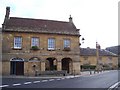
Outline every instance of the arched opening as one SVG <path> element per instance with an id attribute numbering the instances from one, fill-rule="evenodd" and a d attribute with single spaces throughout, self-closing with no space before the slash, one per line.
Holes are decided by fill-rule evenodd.
<path id="1" fill-rule="evenodd" d="M 21 58 L 14 58 L 10 60 L 10 74 L 13 75 L 24 75 L 24 60 Z"/>
<path id="2" fill-rule="evenodd" d="M 68 72 L 66 73 L 71 73 L 72 71 L 72 59 L 70 58 L 63 58 L 62 61 L 62 70 L 66 70 Z"/>
<path id="3" fill-rule="evenodd" d="M 37 57 L 33 57 L 29 59 L 29 62 L 39 62 L 41 60 Z"/>
<path id="4" fill-rule="evenodd" d="M 29 62 L 28 69 L 29 74 L 34 75 L 36 75 L 38 71 L 39 72 L 41 69 L 41 64 L 40 60 L 41 62 L 40 58 L 36 57 L 32 57 L 31 59 L 30 57 L 28 64 Z"/>
<path id="5" fill-rule="evenodd" d="M 46 66 L 45 70 L 57 70 L 57 59 L 55 58 L 48 58 L 46 59 L 45 68 Z"/>

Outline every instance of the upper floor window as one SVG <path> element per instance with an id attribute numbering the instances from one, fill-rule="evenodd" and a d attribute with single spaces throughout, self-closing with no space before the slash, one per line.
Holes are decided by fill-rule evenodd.
<path id="1" fill-rule="evenodd" d="M 53 38 L 49 38 L 48 41 L 48 50 L 54 50 L 55 48 L 55 39 Z"/>
<path id="2" fill-rule="evenodd" d="M 68 48 L 69 47 L 70 49 L 70 40 L 69 39 L 65 39 L 64 42 L 64 48 Z"/>
<path id="3" fill-rule="evenodd" d="M 35 37 L 32 37 L 31 42 L 31 46 L 38 46 L 39 48 L 39 38 Z"/>
<path id="4" fill-rule="evenodd" d="M 14 48 L 21 49 L 22 47 L 22 37 L 18 36 L 16 37 L 14 37 Z"/>

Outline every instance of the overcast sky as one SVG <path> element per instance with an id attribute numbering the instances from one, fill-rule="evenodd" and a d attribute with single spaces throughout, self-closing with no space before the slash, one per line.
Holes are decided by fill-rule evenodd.
<path id="1" fill-rule="evenodd" d="M 85 39 L 84 43 L 82 43 L 81 47 L 86 47 L 95 48 L 96 42 L 96 41 L 100 44 L 103 49 L 107 47 L 114 46 L 118 45 L 118 1 L 120 1 L 120 0 L 0 0 L 0 27 L 3 22 L 6 10 L 6 6 L 10 6 L 11 11 L 10 13 L 10 17 L 21 17 L 28 18 L 47 19 L 53 20 L 68 21 L 70 14 L 73 18 L 73 21 L 77 28 L 80 29 L 81 38 L 84 37 Z"/>

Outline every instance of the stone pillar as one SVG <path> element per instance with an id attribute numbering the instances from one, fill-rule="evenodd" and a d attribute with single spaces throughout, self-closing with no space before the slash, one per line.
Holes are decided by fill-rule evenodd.
<path id="1" fill-rule="evenodd" d="M 61 60 L 57 60 L 57 71 L 61 71 L 61 66 L 62 68 L 61 64 Z"/>
<path id="2" fill-rule="evenodd" d="M 79 74 L 80 74 L 80 62 L 78 61 L 74 61 L 73 64 L 73 74 L 76 74 L 74 75 Z"/>
<path id="3" fill-rule="evenodd" d="M 44 58 L 41 62 L 41 71 L 45 71 L 45 60 Z"/>
<path id="4" fill-rule="evenodd" d="M 71 60 L 69 63 L 69 74 L 72 74 L 73 72 L 73 62 Z"/>
<path id="5" fill-rule="evenodd" d="M 28 61 L 24 61 L 24 74 L 25 76 L 29 76 L 29 62 Z"/>

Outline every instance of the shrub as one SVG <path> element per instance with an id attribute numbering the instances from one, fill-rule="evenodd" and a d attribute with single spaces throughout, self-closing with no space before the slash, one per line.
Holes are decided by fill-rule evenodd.
<path id="1" fill-rule="evenodd" d="M 81 69 L 95 69 L 97 67 L 94 65 L 81 65 Z"/>
<path id="2" fill-rule="evenodd" d="M 39 50 L 38 46 L 32 46 L 32 50 Z"/>
<path id="3" fill-rule="evenodd" d="M 70 47 L 64 47 L 64 51 L 70 51 Z"/>

